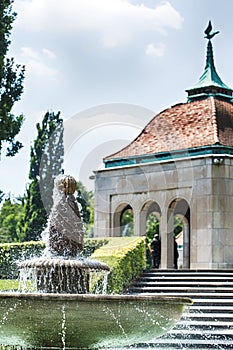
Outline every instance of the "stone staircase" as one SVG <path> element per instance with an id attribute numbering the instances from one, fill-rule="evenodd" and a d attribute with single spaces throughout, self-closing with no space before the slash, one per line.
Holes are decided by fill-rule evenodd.
<path id="1" fill-rule="evenodd" d="M 143 293 L 157 295 L 184 296 L 192 298 L 194 303 L 184 314 L 181 320 L 170 332 L 147 345 L 143 344 L 143 347 L 148 346 L 151 348 L 168 350 L 173 349 L 199 349 L 203 350 L 210 349 L 233 349 L 233 270 L 158 270 L 152 269 L 147 271 L 130 286 L 127 293 Z"/>

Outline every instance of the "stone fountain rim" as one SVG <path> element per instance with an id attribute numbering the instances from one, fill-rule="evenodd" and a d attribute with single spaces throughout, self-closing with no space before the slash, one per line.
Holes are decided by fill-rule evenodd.
<path id="1" fill-rule="evenodd" d="M 168 304 L 170 303 L 174 303 L 186 305 L 192 305 L 193 303 L 192 299 L 187 297 L 163 296 L 157 296 L 146 294 L 125 294 L 127 295 L 121 294 L 114 294 L 110 295 L 106 294 L 102 295 L 103 294 L 70 294 L 66 293 L 62 294 L 46 293 L 31 293 L 9 292 L 0 292 L 0 299 L 10 299 L 8 298 L 17 299 L 21 299 L 38 300 L 45 301 L 43 300 L 56 301 L 67 301 L 90 302 L 109 302 L 113 301 L 117 302 L 121 301 L 134 302 L 141 301 L 145 302 L 164 303 Z"/>
<path id="2" fill-rule="evenodd" d="M 77 259 L 71 258 L 67 259 L 55 257 L 48 258 L 46 257 L 41 257 L 37 258 L 25 260 L 19 263 L 19 269 L 28 268 L 34 268 L 51 267 L 51 268 L 64 266 L 67 267 L 81 268 L 85 269 L 104 270 L 109 271 L 110 269 L 108 265 L 104 263 L 95 260 L 89 259 Z"/>

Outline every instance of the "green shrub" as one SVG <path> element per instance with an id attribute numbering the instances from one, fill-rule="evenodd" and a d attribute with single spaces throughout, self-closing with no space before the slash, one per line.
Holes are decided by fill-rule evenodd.
<path id="1" fill-rule="evenodd" d="M 31 241 L 32 242 L 16 243 L 8 243 L 0 244 L 0 279 L 10 279 L 17 278 L 18 274 L 18 268 L 17 266 L 20 261 L 31 258 L 36 256 L 40 256 L 45 247 L 44 243 L 40 241 L 35 242 Z"/>
<path id="2" fill-rule="evenodd" d="M 85 257 L 89 257 L 93 254 L 95 250 L 100 248 L 108 243 L 108 238 L 89 238 L 84 240 L 84 248 L 82 254 Z"/>
<path id="3" fill-rule="evenodd" d="M 114 238 L 109 238 L 108 244 L 98 249 L 92 254 L 91 258 L 96 260 L 107 264 L 110 268 L 110 272 L 108 276 L 107 293 L 122 293 L 130 284 L 133 279 L 140 275 L 145 267 L 145 238 L 141 237 L 116 237 Z"/>
<path id="4" fill-rule="evenodd" d="M 110 268 L 110 272 L 108 276 L 108 280 L 107 293 L 121 293 L 126 288 L 127 288 L 133 279 L 140 275 L 145 267 L 145 239 L 142 237 L 119 237 L 107 238 L 87 239 L 85 241 L 85 247 L 83 255 L 107 264 Z M 0 279 L 13 279 L 18 277 L 18 269 L 17 265 L 20 261 L 34 257 L 41 256 L 46 244 L 40 241 L 34 242 L 0 244 Z"/>
<path id="5" fill-rule="evenodd" d="M 32 242 L 14 243 L 6 243 L 0 244 L 0 279 L 13 279 L 18 277 L 18 263 L 23 260 L 28 259 L 35 257 L 41 256 L 45 247 L 45 243 L 41 241 L 30 241 Z M 85 245 L 83 253 L 83 256 L 87 257 L 91 255 L 96 249 L 108 243 L 108 239 L 85 239 Z"/>

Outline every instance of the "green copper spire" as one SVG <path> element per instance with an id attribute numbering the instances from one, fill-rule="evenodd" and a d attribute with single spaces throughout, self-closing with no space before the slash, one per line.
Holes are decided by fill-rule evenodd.
<path id="1" fill-rule="evenodd" d="M 214 62 L 213 48 L 211 40 L 215 35 L 219 33 L 219 31 L 213 32 L 212 27 L 211 20 L 209 23 L 205 31 L 206 37 L 204 38 L 208 39 L 207 50 L 206 63 L 205 67 L 204 72 L 195 86 L 187 90 L 188 94 L 188 101 L 192 101 L 198 99 L 210 96 L 217 96 L 226 99 L 232 99 L 232 92 L 233 90 L 223 83 L 217 72 L 215 67 Z"/>

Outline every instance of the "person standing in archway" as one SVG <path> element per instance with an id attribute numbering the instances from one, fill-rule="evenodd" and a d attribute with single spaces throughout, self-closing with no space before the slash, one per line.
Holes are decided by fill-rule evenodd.
<path id="1" fill-rule="evenodd" d="M 158 234 L 155 234 L 153 239 L 150 245 L 150 249 L 152 257 L 152 267 L 156 268 L 157 269 L 159 268 L 161 260 L 161 242 Z"/>
<path id="2" fill-rule="evenodd" d="M 179 254 L 178 251 L 178 247 L 175 237 L 174 238 L 174 269 L 178 269 L 178 263 L 177 265 L 178 261 Z"/>

